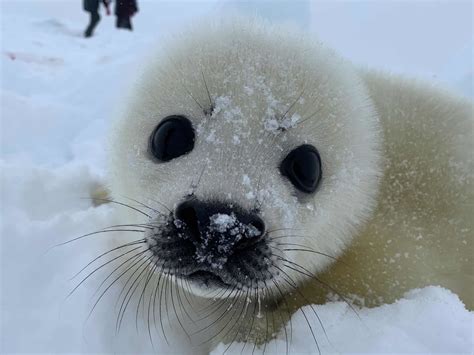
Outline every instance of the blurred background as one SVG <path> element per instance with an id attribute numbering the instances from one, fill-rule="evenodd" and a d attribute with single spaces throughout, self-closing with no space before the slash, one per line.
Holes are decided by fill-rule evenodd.
<path id="1" fill-rule="evenodd" d="M 85 321 L 91 307 L 90 296 L 95 289 L 93 282 L 65 301 L 66 295 L 75 284 L 69 278 L 104 248 L 104 240 L 99 238 L 58 249 L 48 250 L 52 245 L 112 224 L 111 206 L 94 207 L 84 198 L 104 180 L 107 132 L 110 120 L 114 117 L 143 62 L 171 34 L 184 29 L 197 18 L 211 21 L 236 12 L 264 17 L 278 24 L 288 23 L 308 31 L 358 65 L 378 68 L 435 82 L 466 96 L 473 97 L 473 13 L 472 2 L 451 0 L 437 1 L 185 1 L 138 0 L 139 11 L 132 17 L 133 31 L 116 30 L 114 14 L 107 16 L 101 8 L 102 19 L 91 39 L 83 36 L 90 17 L 83 9 L 81 0 L 1 0 L 1 119 L 0 123 L 1 219 L 1 322 L 2 352 L 87 352 L 111 350 L 107 334 L 106 307 L 99 309 L 91 320 Z"/>

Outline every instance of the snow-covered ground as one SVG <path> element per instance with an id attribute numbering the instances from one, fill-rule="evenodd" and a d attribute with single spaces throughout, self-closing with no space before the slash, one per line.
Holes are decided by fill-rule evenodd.
<path id="1" fill-rule="evenodd" d="M 139 70 L 144 55 L 154 48 L 167 33 L 180 29 L 197 17 L 214 17 L 237 8 L 253 13 L 257 12 L 276 21 L 297 20 L 300 26 L 318 33 L 320 38 L 357 63 L 437 80 L 472 98 L 472 4 L 468 2 L 300 2 L 297 6 L 268 1 L 231 4 L 216 2 L 140 0 L 140 12 L 134 20 L 136 29 L 133 33 L 118 32 L 113 27 L 113 18 L 103 18 L 93 39 L 87 40 L 80 37 L 87 20 L 79 0 L 1 0 L 1 223 L 1 351 L 5 353 L 20 352 L 93 352 L 132 351 L 139 337 L 133 327 L 115 337 L 104 320 L 107 310 L 98 308 L 95 316 L 86 321 L 91 306 L 90 295 L 95 290 L 93 283 L 65 300 L 75 281 L 68 280 L 73 274 L 105 248 L 104 236 L 49 250 L 52 245 L 114 223 L 110 206 L 93 207 L 85 197 L 104 179 L 107 128 L 135 73 Z M 474 314 L 466 310 L 458 298 L 447 290 L 433 287 L 410 292 L 399 302 L 374 309 L 360 309 L 362 321 L 354 317 L 343 303 L 332 302 L 316 308 L 324 322 L 330 344 L 319 329 L 322 352 L 455 352 L 472 353 Z M 300 330 L 293 337 L 292 351 L 302 353 L 314 349 L 309 331 L 300 312 L 294 316 L 293 326 Z M 284 352 L 282 335 L 267 346 L 266 352 Z"/>

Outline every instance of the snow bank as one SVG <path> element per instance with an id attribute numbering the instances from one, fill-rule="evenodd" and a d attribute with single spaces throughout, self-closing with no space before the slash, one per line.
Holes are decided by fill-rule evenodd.
<path id="1" fill-rule="evenodd" d="M 473 353 L 473 330 L 474 312 L 468 312 L 457 296 L 449 291 L 440 287 L 427 287 L 422 289 L 415 289 L 405 294 L 404 298 L 392 304 L 370 309 L 357 309 L 357 315 L 344 302 L 331 302 L 324 305 L 306 306 L 304 311 L 313 327 L 322 354 L 335 353 Z M 302 311 L 298 311 L 292 318 L 293 330 L 293 337 L 290 348 L 290 353 L 299 354 L 319 354 Z M 286 352 L 285 335 L 282 330 L 275 340 L 266 345 L 265 354 L 280 354 Z M 240 354 L 244 344 L 234 344 L 227 353 L 232 354 Z M 221 344 L 211 354 L 221 354 L 228 346 Z M 254 347 L 246 345 L 243 353 L 252 353 Z M 313 309 L 320 318 L 326 332 L 322 329 Z M 263 354 L 263 347 L 256 348 L 255 354 Z"/>
<path id="2" fill-rule="evenodd" d="M 109 206 L 94 207 L 84 197 L 102 181 L 104 176 L 105 142 L 109 121 L 141 62 L 141 56 L 160 42 L 160 37 L 216 7 L 216 2 L 185 2 L 186 12 L 181 2 L 140 0 L 140 12 L 135 20 L 135 33 L 118 32 L 113 27 L 113 18 L 103 17 L 94 38 L 87 40 L 80 37 L 88 18 L 81 10 L 80 1 L 58 0 L 1 0 L 1 146 L 0 159 L 2 207 L 1 218 L 1 283 L 0 332 L 2 353 L 23 352 L 99 352 L 153 350 L 136 333 L 134 324 L 115 337 L 114 330 L 113 307 L 98 307 L 96 316 L 86 321 L 91 306 L 90 297 L 98 284 L 86 285 L 69 298 L 65 298 L 77 280 L 69 280 L 80 268 L 106 248 L 107 235 L 92 238 L 60 248 L 50 249 L 52 245 L 115 223 Z M 377 308 L 360 310 L 361 322 L 340 302 L 315 307 L 324 322 L 330 345 L 320 329 L 315 328 L 322 352 L 416 352 L 472 352 L 472 314 L 465 310 L 456 296 L 443 289 L 428 288 L 411 292 L 395 304 Z M 461 49 L 471 45 L 465 39 L 465 17 L 444 17 L 446 5 L 430 6 L 423 13 L 424 33 L 450 27 L 450 36 L 437 38 L 435 60 L 423 50 L 406 50 L 419 47 L 420 38 L 393 37 L 386 43 L 380 40 L 390 29 L 375 32 L 366 19 L 367 12 L 354 11 L 351 18 L 344 10 L 344 22 L 337 6 L 321 3 L 314 10 L 313 23 L 332 46 L 349 49 L 349 57 L 354 57 L 376 66 L 387 58 L 380 55 L 389 47 L 397 54 L 405 53 L 403 70 L 411 62 L 421 63 L 462 90 L 472 87 L 471 51 Z M 292 352 L 307 352 L 314 347 L 305 322 L 300 312 L 293 317 L 294 334 Z M 267 351 L 284 352 L 281 335 L 267 346 Z M 342 23 L 364 29 L 363 33 L 340 27 Z M 370 15 L 376 18 L 380 8 L 374 5 Z M 404 11 L 398 11 L 398 20 L 405 23 Z M 453 12 L 469 13 L 468 9 Z M 454 64 L 456 69 L 444 70 Z M 363 43 L 378 43 L 371 47 Z"/>

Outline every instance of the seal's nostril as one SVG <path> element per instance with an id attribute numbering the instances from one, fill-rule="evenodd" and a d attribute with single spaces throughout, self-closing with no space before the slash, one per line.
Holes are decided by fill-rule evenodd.
<path id="1" fill-rule="evenodd" d="M 200 235 L 199 226 L 199 222 L 195 206 L 192 201 L 187 201 L 178 206 L 175 213 L 176 218 L 185 224 L 191 234 L 195 239 L 199 239 Z"/>
<path id="2" fill-rule="evenodd" d="M 195 258 L 198 265 L 206 265 L 214 268 L 223 266 L 234 253 L 248 252 L 253 253 L 253 248 L 265 238 L 265 225 L 262 219 L 255 214 L 247 212 L 238 206 L 216 202 L 203 202 L 194 198 L 181 203 L 175 210 L 175 225 L 178 230 L 178 236 L 192 243 L 195 249 Z"/>
<path id="3" fill-rule="evenodd" d="M 265 225 L 263 221 L 258 217 L 254 216 L 250 222 L 249 224 L 256 228 L 259 232 L 258 238 L 264 235 L 265 231 Z"/>

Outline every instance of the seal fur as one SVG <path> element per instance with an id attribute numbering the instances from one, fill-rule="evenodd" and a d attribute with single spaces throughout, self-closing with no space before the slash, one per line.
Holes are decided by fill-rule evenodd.
<path id="1" fill-rule="evenodd" d="M 199 26 L 169 44 L 147 67 L 113 132 L 110 159 L 110 189 L 114 198 L 129 197 L 161 211 L 148 220 L 130 210 L 123 218 L 124 223 L 158 223 L 160 215 L 172 210 L 188 195 L 207 200 L 215 199 L 237 204 L 248 210 L 258 209 L 267 226 L 268 238 L 277 268 L 272 269 L 276 285 L 259 284 L 257 288 L 247 287 L 247 292 L 210 295 L 236 306 L 235 298 L 251 298 L 265 317 L 277 310 L 282 314 L 281 323 L 286 321 L 290 313 L 308 303 L 323 302 L 330 292 L 345 298 L 354 295 L 370 306 L 393 301 L 409 289 L 437 283 L 456 292 L 469 308 L 473 308 L 472 286 L 472 156 L 472 104 L 445 91 L 415 81 L 355 67 L 321 44 L 300 34 L 251 21 L 234 20 L 227 23 Z M 148 140 L 151 132 L 164 117 L 178 114 L 188 117 L 197 131 L 194 151 L 166 164 L 154 162 L 148 151 Z M 310 196 L 299 193 L 277 170 L 279 163 L 295 146 L 308 142 L 317 147 L 322 157 L 323 179 L 317 191 Z M 213 332 L 212 342 L 243 340 L 266 341 L 272 332 L 246 308 L 242 300 L 243 316 L 229 332 Z M 170 280 L 207 307 L 209 294 L 196 285 L 179 283 L 176 278 L 165 273 Z M 221 330 L 225 317 L 212 325 Z"/>

